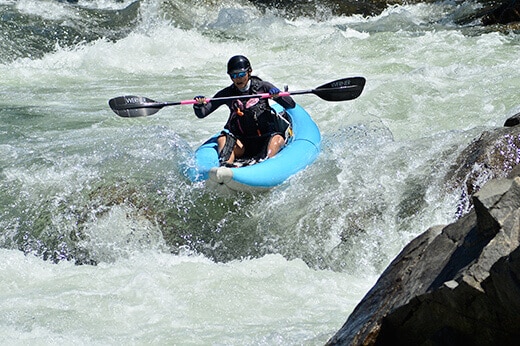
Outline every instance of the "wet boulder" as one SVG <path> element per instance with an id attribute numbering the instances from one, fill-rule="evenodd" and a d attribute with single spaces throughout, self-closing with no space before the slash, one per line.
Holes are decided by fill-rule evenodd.
<path id="1" fill-rule="evenodd" d="M 250 2 L 263 9 L 274 8 L 282 11 L 289 17 L 307 16 L 314 17 L 325 17 L 329 14 L 336 15 L 358 15 L 369 16 L 378 15 L 391 5 L 399 5 L 423 3 L 435 3 L 441 1 L 431 0 L 412 0 L 408 1 L 402 0 L 250 0 Z M 520 4 L 514 0 L 477 0 L 472 2 L 466 1 L 454 1 L 454 12 L 447 14 L 448 18 L 461 25 L 475 23 L 485 26 L 489 26 L 499 24 L 508 24 L 520 22 Z"/>
<path id="2" fill-rule="evenodd" d="M 498 1 L 488 2 L 492 4 L 488 11 L 481 19 L 483 25 L 509 24 L 516 23 L 520 22 L 520 3 L 515 0 L 510 0 L 506 1 Z"/>
<path id="3" fill-rule="evenodd" d="M 520 122 L 518 114 L 508 119 L 505 124 L 506 127 L 498 128 L 484 132 L 464 149 L 452 165 L 445 177 L 446 184 L 449 189 L 456 191 L 460 194 L 460 200 L 457 212 L 457 216 L 462 216 L 472 208 L 472 194 L 479 190 L 488 180 L 495 178 L 504 178 L 508 176 L 514 167 L 520 163 L 520 126 L 514 126 L 515 122 Z"/>
<path id="4" fill-rule="evenodd" d="M 408 244 L 383 273 L 375 285 L 360 302 L 341 329 L 328 341 L 327 345 L 386 345 L 390 344 L 409 345 L 434 344 L 444 345 L 455 344 L 487 345 L 496 344 L 516 344 L 520 334 L 520 280 L 520 176 L 509 179 L 494 179 L 485 184 L 473 197 L 474 208 L 453 224 L 431 228 Z"/>
<path id="5" fill-rule="evenodd" d="M 353 15 L 358 14 L 366 16 L 376 15 L 381 13 L 386 8 L 390 5 L 404 4 L 405 0 L 316 0 L 252 0 L 250 1 L 261 8 L 275 8 L 284 11 L 288 17 L 308 16 L 313 17 L 326 16 L 327 14 L 338 15 Z M 432 2 L 434 1 L 425 1 L 413 0 L 406 3 Z"/>

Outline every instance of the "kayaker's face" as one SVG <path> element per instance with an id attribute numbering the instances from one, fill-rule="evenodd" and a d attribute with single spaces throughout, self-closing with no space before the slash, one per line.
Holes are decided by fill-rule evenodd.
<path id="1" fill-rule="evenodd" d="M 232 73 L 230 76 L 234 84 L 237 88 L 241 89 L 245 88 L 249 80 L 249 72 L 243 72 L 241 73 Z"/>

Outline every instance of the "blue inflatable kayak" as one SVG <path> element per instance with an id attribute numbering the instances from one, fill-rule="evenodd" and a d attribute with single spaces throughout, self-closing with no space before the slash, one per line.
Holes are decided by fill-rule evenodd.
<path id="1" fill-rule="evenodd" d="M 234 168 L 224 167 L 219 166 L 217 147 L 217 139 L 220 133 L 216 134 L 200 146 L 195 153 L 195 167 L 191 167 L 186 171 L 189 179 L 194 182 L 199 181 L 206 181 L 208 187 L 216 188 L 220 190 L 227 190 L 251 192 L 268 190 L 281 184 L 294 174 L 302 170 L 315 161 L 320 151 L 321 136 L 318 127 L 307 112 L 300 106 L 296 104 L 296 108 L 285 110 L 291 119 L 293 135 L 283 149 L 273 157 L 252 165 Z M 271 106 L 279 113 L 284 110 L 278 103 Z"/>

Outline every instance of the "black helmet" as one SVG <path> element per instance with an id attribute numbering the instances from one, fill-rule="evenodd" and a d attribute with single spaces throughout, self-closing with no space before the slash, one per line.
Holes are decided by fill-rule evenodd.
<path id="1" fill-rule="evenodd" d="M 236 56 L 231 57 L 227 65 L 227 72 L 228 74 L 240 72 L 248 71 L 252 68 L 251 67 L 249 60 L 244 56 L 240 55 L 236 55 Z"/>

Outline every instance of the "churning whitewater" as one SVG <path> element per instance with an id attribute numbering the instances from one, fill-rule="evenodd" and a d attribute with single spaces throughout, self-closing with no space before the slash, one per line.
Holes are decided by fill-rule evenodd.
<path id="1" fill-rule="evenodd" d="M 516 98 L 520 79 L 514 72 L 519 63 L 519 35 L 493 32 L 455 25 L 449 18 L 459 9 L 456 4 L 392 6 L 376 17 L 331 16 L 325 7 L 307 16 L 289 18 L 279 9 L 262 10 L 245 2 L 80 0 L 76 4 L 60 1 L 0 0 L 0 120 L 0 273 L 0 343 L 42 343 L 71 342 L 92 344 L 265 345 L 322 345 L 337 331 L 392 258 L 414 237 L 434 225 L 453 222 L 460 193 L 443 179 L 458 154 L 483 130 L 502 125 L 506 118 L 520 111 Z M 268 193 L 221 195 L 205 188 L 204 183 L 191 183 L 182 171 L 193 162 L 193 149 L 222 128 L 229 114 L 223 108 L 204 119 L 196 119 L 191 106 L 166 107 L 152 116 L 132 119 L 117 117 L 108 106 L 108 99 L 123 95 L 142 95 L 158 101 L 179 101 L 201 95 L 209 97 L 231 83 L 225 72 L 228 58 L 239 53 L 251 59 L 253 74 L 289 90 L 310 89 L 339 78 L 362 76 L 368 81 L 360 98 L 345 102 L 327 102 L 313 95 L 294 96 L 295 101 L 308 111 L 322 133 L 321 153 L 315 163 Z"/>

